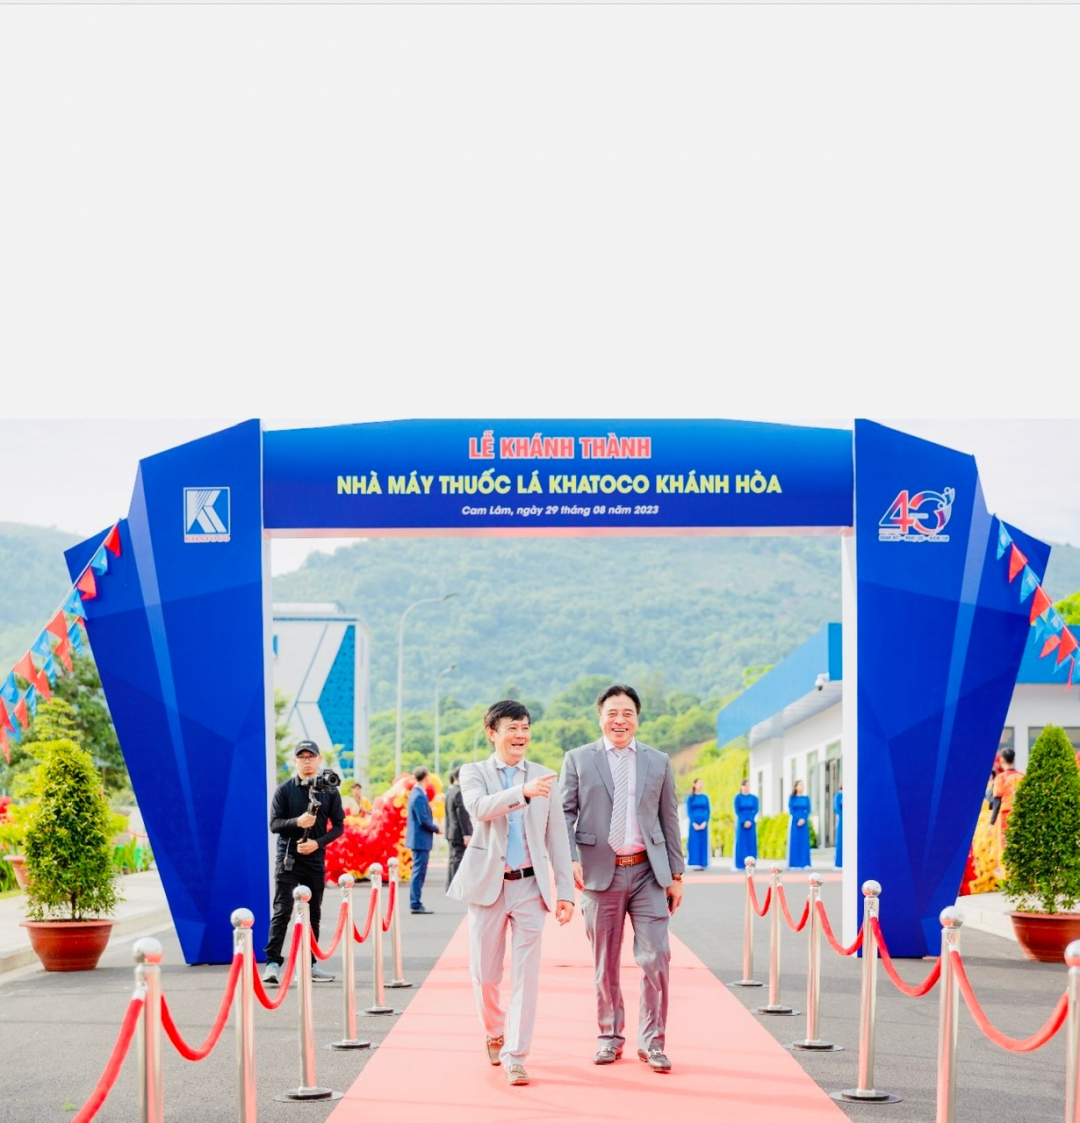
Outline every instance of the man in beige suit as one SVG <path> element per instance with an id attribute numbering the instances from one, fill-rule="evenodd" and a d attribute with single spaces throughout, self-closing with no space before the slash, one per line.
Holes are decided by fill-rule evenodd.
<path id="1" fill-rule="evenodd" d="M 555 772 L 524 759 L 531 736 L 529 709 L 517 701 L 505 700 L 491 705 L 485 716 L 485 732 L 495 751 L 487 761 L 462 765 L 459 782 L 465 807 L 473 822 L 473 834 L 447 894 L 469 905 L 470 969 L 490 1063 L 503 1066 L 510 1085 L 530 1083 L 523 1062 L 529 1051 L 536 1012 L 542 931 L 546 914 L 553 910 L 560 925 L 569 922 L 574 910 L 574 887 L 568 840 Z M 508 1010 L 503 1007 L 500 994 L 508 925 L 511 932 L 511 996 Z"/>

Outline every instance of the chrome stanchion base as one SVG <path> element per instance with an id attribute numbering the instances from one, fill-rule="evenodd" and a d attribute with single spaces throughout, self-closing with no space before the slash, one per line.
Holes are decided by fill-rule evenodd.
<path id="1" fill-rule="evenodd" d="M 760 987 L 765 985 L 764 982 L 752 979 L 748 980 L 747 979 L 726 983 L 730 987 Z"/>
<path id="2" fill-rule="evenodd" d="M 390 1007 L 382 1006 L 374 1006 L 365 1009 L 363 1013 L 367 1015 L 393 1015 L 399 1012 Z"/>
<path id="3" fill-rule="evenodd" d="M 348 1039 L 330 1043 L 324 1046 L 325 1049 L 359 1049 L 372 1048 L 372 1043 L 369 1041 L 362 1041 L 355 1039 L 351 1040 Z"/>
<path id="4" fill-rule="evenodd" d="M 876 1103 L 892 1103 L 901 1102 L 901 1097 L 893 1095 L 873 1089 L 868 1090 L 856 1089 L 850 1089 L 830 1094 L 830 1097 L 838 1101 Z"/>
<path id="5" fill-rule="evenodd" d="M 399 979 L 384 983 L 385 988 L 409 988 L 413 986 L 413 984 L 403 979 Z"/>
<path id="6" fill-rule="evenodd" d="M 767 1015 L 790 1016 L 795 1016 L 801 1013 L 787 1006 L 779 1005 L 767 1005 L 754 1008 L 754 1012 Z"/>
<path id="7" fill-rule="evenodd" d="M 843 1046 L 820 1040 L 798 1040 L 784 1047 L 792 1049 L 799 1049 L 811 1051 L 843 1051 Z"/>
<path id="8" fill-rule="evenodd" d="M 273 1097 L 275 1101 L 283 1102 L 296 1101 L 317 1101 L 335 1100 L 343 1098 L 343 1092 L 317 1086 L 309 1087 L 302 1086 L 291 1091 L 278 1094 Z"/>

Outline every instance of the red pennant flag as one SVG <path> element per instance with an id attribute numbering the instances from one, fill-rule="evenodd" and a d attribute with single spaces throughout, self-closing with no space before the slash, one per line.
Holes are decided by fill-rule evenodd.
<path id="1" fill-rule="evenodd" d="M 1013 543 L 1010 556 L 1008 580 L 1011 583 L 1019 572 L 1022 570 L 1027 563 L 1027 559 Z"/>
<path id="2" fill-rule="evenodd" d="M 1032 625 L 1036 618 L 1052 606 L 1052 602 L 1041 586 L 1037 586 L 1034 593 L 1029 621 Z"/>
<path id="3" fill-rule="evenodd" d="M 55 615 L 51 621 L 46 625 L 46 629 L 58 639 L 62 642 L 67 639 L 67 625 L 63 610 L 61 608 Z"/>
<path id="4" fill-rule="evenodd" d="M 29 718 L 25 698 L 26 697 L 22 697 L 14 709 L 14 715 L 24 731 L 29 727 Z"/>
<path id="5" fill-rule="evenodd" d="M 120 539 L 118 525 L 116 523 L 110 531 L 104 542 L 105 547 L 115 556 L 119 556 L 121 553 Z"/>
<path id="6" fill-rule="evenodd" d="M 51 687 L 48 676 L 43 670 L 34 682 L 34 686 L 43 697 L 45 701 L 50 701 L 52 697 Z"/>
<path id="7" fill-rule="evenodd" d="M 84 599 L 91 599 L 97 596 L 96 582 L 93 571 L 88 565 L 86 570 L 75 585 Z"/>
<path id="8" fill-rule="evenodd" d="M 54 653 L 63 663 L 69 673 L 73 673 L 73 666 L 70 653 L 72 645 L 66 631 L 63 639 L 54 652 Z"/>
<path id="9" fill-rule="evenodd" d="M 1047 639 L 1039 656 L 1041 658 L 1045 657 L 1059 645 L 1061 641 L 1060 637 L 1056 635 L 1052 635 Z"/>
<path id="10" fill-rule="evenodd" d="M 32 660 L 31 653 L 28 651 L 12 670 L 31 683 L 36 683 L 38 674 L 38 670 L 34 665 Z"/>
<path id="11" fill-rule="evenodd" d="M 10 751 L 8 742 L 7 731 L 4 729 L 0 729 L 0 747 L 2 749 L 6 763 L 10 764 Z"/>
<path id="12" fill-rule="evenodd" d="M 1057 664 L 1059 664 L 1078 647 L 1077 641 L 1071 632 L 1066 627 L 1061 634 L 1059 652 L 1057 660 Z"/>
<path id="13" fill-rule="evenodd" d="M 0 699 L 0 731 L 8 729 L 14 730 L 14 727 L 9 716 L 5 705 L 2 699 Z"/>

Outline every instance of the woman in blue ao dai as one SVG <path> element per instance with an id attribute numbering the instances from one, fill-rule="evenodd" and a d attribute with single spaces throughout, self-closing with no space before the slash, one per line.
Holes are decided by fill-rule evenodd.
<path id="1" fill-rule="evenodd" d="M 797 780 L 788 804 L 791 819 L 789 841 L 788 869 L 808 868 L 811 866 L 809 817 L 810 813 L 810 800 L 804 793 L 803 780 Z"/>
<path id="2" fill-rule="evenodd" d="M 734 850 L 733 865 L 736 870 L 744 871 L 746 857 L 757 858 L 757 840 L 756 821 L 759 810 L 759 798 L 750 792 L 750 779 L 744 779 L 741 783 L 739 792 L 735 795 L 733 804 L 734 812 Z"/>
<path id="3" fill-rule="evenodd" d="M 691 793 L 687 796 L 686 805 L 688 824 L 687 866 L 700 870 L 706 868 L 709 863 L 709 823 L 711 812 L 709 797 L 703 792 L 703 781 L 699 778 L 693 781 Z"/>
<path id="4" fill-rule="evenodd" d="M 836 819 L 835 868 L 842 868 L 843 846 L 842 836 L 843 820 L 843 803 L 842 784 L 834 794 L 834 811 Z"/>

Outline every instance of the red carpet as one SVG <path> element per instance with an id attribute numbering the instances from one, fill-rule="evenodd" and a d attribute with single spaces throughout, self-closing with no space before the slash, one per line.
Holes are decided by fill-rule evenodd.
<path id="1" fill-rule="evenodd" d="M 467 921 L 462 923 L 428 978 L 330 1116 L 329 1123 L 359 1123 L 363 1120 L 437 1118 L 440 1123 L 508 1123 L 574 1119 L 614 1123 L 666 1111 L 678 1119 L 724 1119 L 726 1123 L 839 1123 L 848 1117 L 806 1074 L 798 1062 L 674 934 L 667 1053 L 674 1065 L 671 1073 L 659 1076 L 637 1059 L 635 1041 L 639 972 L 632 959 L 629 923 L 623 957 L 623 984 L 627 1002 L 627 1051 L 617 1064 L 593 1066 L 596 1028 L 590 951 L 579 910 L 563 930 L 550 918 L 544 932 L 544 962 L 536 1028 L 527 1067 L 533 1083 L 515 1087 L 507 1085 L 501 1068 L 489 1065 L 468 973 Z M 793 1038 L 804 1029 L 803 1019 L 791 1019 Z"/>

